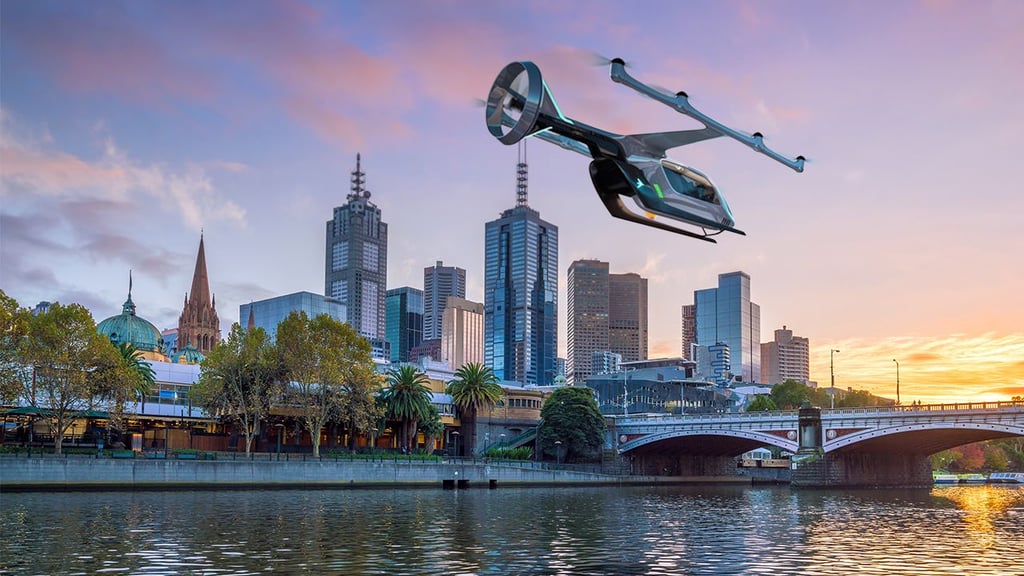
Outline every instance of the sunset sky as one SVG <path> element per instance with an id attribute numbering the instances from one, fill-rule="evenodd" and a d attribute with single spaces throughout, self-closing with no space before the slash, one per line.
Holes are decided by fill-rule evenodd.
<path id="1" fill-rule="evenodd" d="M 744 236 L 724 235 L 713 245 L 610 218 L 592 189 L 585 158 L 536 140 L 528 143 L 530 205 L 560 229 L 559 355 L 565 348 L 565 272 L 574 259 L 595 258 L 610 262 L 613 273 L 637 272 L 649 279 L 651 357 L 680 355 L 680 306 L 692 303 L 694 290 L 716 286 L 718 274 L 740 270 L 750 273 L 752 297 L 761 307 L 763 341 L 782 325 L 811 340 L 811 378 L 827 386 L 833 347 L 836 385 L 894 397 L 898 359 L 902 402 L 1007 400 L 1024 392 L 1024 203 L 1019 142 L 1024 124 L 1024 5 L 1020 1 L 822 2 L 780 1 L 266 2 L 59 2 L 4 0 L 0 5 L 0 287 L 25 306 L 44 300 L 86 304 L 97 321 L 120 312 L 131 268 L 138 313 L 162 329 L 175 327 L 190 281 L 200 234 L 204 230 L 210 281 L 225 332 L 243 303 L 301 290 L 324 291 L 324 224 L 345 200 L 357 152 L 389 231 L 389 287 L 422 286 L 422 269 L 438 260 L 467 269 L 469 299 L 483 301 L 484 223 L 515 203 L 515 151 L 489 136 L 480 104 L 500 68 L 513 60 L 533 60 L 567 116 L 622 134 L 696 128 L 698 124 L 611 81 L 594 54 L 626 59 L 635 77 L 673 92 L 684 89 L 696 107 L 742 132 L 762 131 L 769 146 L 788 156 L 805 155 L 812 161 L 802 175 L 727 139 L 670 150 L 669 157 L 707 173 L 727 198 Z"/>

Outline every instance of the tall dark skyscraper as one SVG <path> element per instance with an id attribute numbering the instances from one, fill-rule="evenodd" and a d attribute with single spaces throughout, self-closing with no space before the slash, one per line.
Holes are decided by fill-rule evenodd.
<path id="1" fill-rule="evenodd" d="M 648 280 L 635 273 L 610 274 L 608 279 L 609 309 L 609 350 L 621 355 L 624 362 L 643 360 L 648 359 Z"/>
<path id="2" fill-rule="evenodd" d="M 504 211 L 499 219 L 485 223 L 485 301 L 484 354 L 485 364 L 491 367 L 499 379 L 518 382 L 527 385 L 544 385 L 552 383 L 556 374 L 558 267 L 558 228 L 541 219 L 539 213 L 527 205 L 527 165 L 523 157 L 517 166 L 517 201 L 515 207 Z"/>
<path id="3" fill-rule="evenodd" d="M 391 360 L 397 362 L 411 362 L 410 351 L 423 343 L 423 327 L 424 295 L 423 291 L 410 287 L 402 287 L 388 290 L 386 294 L 387 319 L 386 338 L 390 344 Z"/>
<path id="4" fill-rule="evenodd" d="M 334 207 L 333 218 L 326 223 L 325 294 L 347 305 L 348 322 L 359 333 L 372 341 L 383 342 L 385 337 L 386 311 L 385 306 L 387 271 L 387 224 L 382 221 L 380 209 L 370 201 L 371 193 L 365 189 L 365 174 L 361 171 L 361 156 L 357 154 L 357 166 L 351 177 L 351 191 L 344 206 Z"/>
<path id="5" fill-rule="evenodd" d="M 442 261 L 437 261 L 435 265 L 424 269 L 423 308 L 423 340 L 441 339 L 442 335 L 442 324 L 447 297 L 452 296 L 458 298 L 465 299 L 466 291 L 466 270 L 458 267 L 444 266 Z"/>

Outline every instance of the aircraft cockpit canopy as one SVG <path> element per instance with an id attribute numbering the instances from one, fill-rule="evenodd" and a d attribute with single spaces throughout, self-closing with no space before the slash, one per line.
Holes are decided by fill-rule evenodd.
<path id="1" fill-rule="evenodd" d="M 670 160 L 663 159 L 661 163 L 668 182 L 676 192 L 707 202 L 717 205 L 721 205 L 720 197 L 716 188 L 706 176 L 695 170 Z"/>

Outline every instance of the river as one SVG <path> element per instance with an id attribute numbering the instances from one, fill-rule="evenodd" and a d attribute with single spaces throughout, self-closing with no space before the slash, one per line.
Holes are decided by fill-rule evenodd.
<path id="1" fill-rule="evenodd" d="M 944 574 L 999 575 L 1024 574 L 1024 488 L 987 486 L 949 487 L 921 490 L 793 490 L 787 487 L 676 486 L 616 488 L 514 488 L 455 490 L 423 489 L 54 493 L 0 493 L 0 574 L 291 574 L 388 575 L 809 574 Z"/>

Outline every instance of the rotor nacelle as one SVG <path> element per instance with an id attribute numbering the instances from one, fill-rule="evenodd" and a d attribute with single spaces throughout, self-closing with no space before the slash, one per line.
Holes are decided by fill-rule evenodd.
<path id="1" fill-rule="evenodd" d="M 534 133 L 539 119 L 545 114 L 559 114 L 548 89 L 543 81 L 540 70 L 533 62 L 521 61 L 508 64 L 497 76 L 490 91 L 486 104 L 486 121 L 490 133 L 501 142 L 507 145 L 515 144 L 523 138 Z"/>

